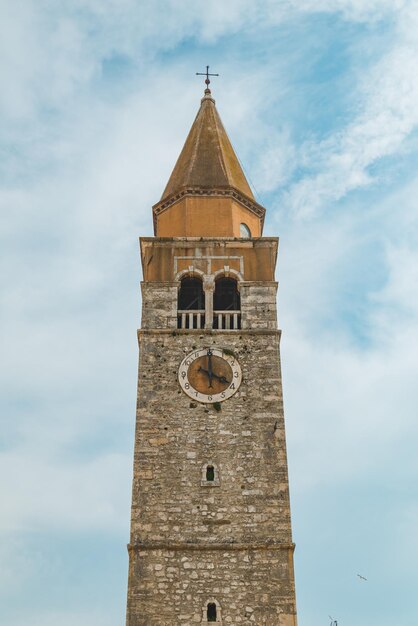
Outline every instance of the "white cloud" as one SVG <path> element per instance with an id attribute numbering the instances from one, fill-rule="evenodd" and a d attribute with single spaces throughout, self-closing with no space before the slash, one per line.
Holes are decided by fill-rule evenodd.
<path id="1" fill-rule="evenodd" d="M 14 537 L 3 535 L 4 540 L 0 544 L 0 560 L 2 564 L 0 571 L 0 595 L 6 591 L 8 594 L 16 592 L 22 584 L 36 573 L 36 568 L 33 561 L 25 550 L 23 541 Z M 8 472 L 11 470 L 8 468 Z"/>
<path id="2" fill-rule="evenodd" d="M 358 111 L 351 122 L 325 140 L 307 143 L 302 149 L 301 159 L 305 166 L 314 172 L 303 177 L 291 187 L 286 196 L 286 203 L 299 215 L 311 215 L 325 206 L 340 199 L 353 190 L 379 182 L 379 176 L 371 173 L 370 167 L 385 157 L 392 157 L 403 150 L 403 143 L 418 126 L 418 87 L 415 75 L 418 62 L 418 43 L 412 36 L 418 24 L 418 11 L 405 4 L 410 10 L 398 14 L 398 35 L 392 43 L 389 51 L 370 70 L 366 69 L 361 78 L 358 94 Z"/>
<path id="3" fill-rule="evenodd" d="M 97 455 L 85 463 L 80 458 L 66 462 L 62 448 L 57 447 L 55 453 L 49 452 L 49 458 L 41 458 L 38 453 L 45 452 L 45 447 L 35 452 L 27 444 L 10 453 L 3 453 L 0 457 L 0 468 L 2 499 L 1 531 L 6 532 L 51 530 L 63 532 L 68 531 L 106 531 L 125 530 L 128 537 L 129 508 L 128 507 L 130 486 L 126 479 L 131 470 L 132 462 L 129 457 L 115 454 Z"/>
<path id="4" fill-rule="evenodd" d="M 258 147 L 259 157 L 252 170 L 252 177 L 257 183 L 257 190 L 261 192 L 269 192 L 277 188 L 286 184 L 294 169 L 297 163 L 296 154 L 296 150 L 289 136 L 288 132 L 271 132 L 268 134 L 260 133 L 259 137 Z M 260 138 L 265 139 L 267 135 L 268 138 L 261 143 Z"/>
<path id="5" fill-rule="evenodd" d="M 115 626 L 115 620 L 116 616 L 112 613 L 109 614 L 109 610 L 97 611 L 68 609 L 63 611 L 55 610 L 42 611 L 38 612 L 33 610 L 29 614 L 25 611 L 23 611 L 15 617 L 8 618 L 8 626 L 22 626 L 23 623 L 33 626 L 104 626 Z"/>
<path id="6" fill-rule="evenodd" d="M 295 10 L 316 13 L 324 12 L 325 13 L 342 13 L 347 20 L 372 21 L 376 21 L 388 15 L 395 14 L 404 10 L 410 5 L 410 0 L 369 0 L 367 3 L 362 0 L 290 0 L 290 4 Z"/>
<path id="7" fill-rule="evenodd" d="M 180 3 L 169 0 L 149 0 L 138 6 L 135 0 L 114 1 L 80 0 L 76 2 L 63 2 L 58 5 L 51 1 L 20 0 L 0 6 L 0 21 L 2 28 L 0 67 L 3 88 L 0 97 L 0 108 L 4 114 L 14 119 L 25 118 L 40 111 L 40 107 L 59 107 L 77 97 L 84 97 L 84 89 L 92 79 L 100 77 L 104 63 L 117 57 L 141 67 L 153 61 L 160 52 L 167 51 L 191 36 L 204 43 L 212 43 L 227 34 L 234 34 L 244 30 L 261 30 L 286 21 L 296 13 L 342 13 L 347 19 L 374 20 L 390 15 L 403 14 L 411 4 L 406 0 L 377 0 L 365 3 L 361 0 L 314 1 L 310 0 L 273 2 L 268 3 L 237 0 L 221 4 L 216 0 L 203 3 L 184 0 Z"/>
<path id="8" fill-rule="evenodd" d="M 305 224 L 294 223 L 287 232 L 279 266 L 282 285 L 279 294 L 279 309 L 284 330 L 283 343 L 284 383 L 289 439 L 294 455 L 292 460 L 294 485 L 302 493 L 320 485 L 360 479 L 364 475 L 385 476 L 396 450 L 402 450 L 417 436 L 416 409 L 418 398 L 415 382 L 418 371 L 418 289 L 418 216 L 415 206 L 418 184 L 416 180 L 405 188 L 389 196 L 385 202 L 368 213 L 341 214 Z M 418 471 L 415 457 L 408 460 L 408 471 L 416 475 Z M 392 470 L 392 477 L 404 475 L 401 462 Z M 373 248 L 377 249 L 374 259 L 369 256 Z"/>

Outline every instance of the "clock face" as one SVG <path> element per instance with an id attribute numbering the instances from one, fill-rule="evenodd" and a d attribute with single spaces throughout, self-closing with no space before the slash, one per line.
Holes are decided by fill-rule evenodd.
<path id="1" fill-rule="evenodd" d="M 231 397 L 238 389 L 242 381 L 242 374 L 240 366 L 235 357 L 218 348 L 200 348 L 187 355 L 180 364 L 178 376 L 181 387 L 188 396 L 202 403 L 208 403 L 221 402 Z"/>

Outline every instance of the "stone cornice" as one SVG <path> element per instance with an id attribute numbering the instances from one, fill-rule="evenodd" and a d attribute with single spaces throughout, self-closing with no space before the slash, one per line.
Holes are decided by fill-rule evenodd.
<path id="1" fill-rule="evenodd" d="M 281 329 L 247 329 L 229 330 L 207 329 L 180 329 L 176 328 L 170 329 L 151 329 L 141 328 L 137 330 L 138 339 L 142 335 L 170 335 L 174 336 L 179 335 L 201 335 L 223 337 L 227 337 L 239 335 L 268 335 L 281 337 L 282 331 Z"/>
<path id="2" fill-rule="evenodd" d="M 156 281 L 158 280 L 150 281 L 144 280 L 139 284 L 142 286 L 147 286 L 156 288 L 167 287 L 175 287 L 177 288 L 179 284 L 179 280 L 167 281 Z M 278 282 L 265 280 L 266 281 L 247 281 L 243 280 L 239 282 L 239 286 L 250 287 L 278 287 Z"/>
<path id="3" fill-rule="evenodd" d="M 288 550 L 295 551 L 295 543 L 284 543 L 272 541 L 262 542 L 233 542 L 202 543 L 196 542 L 190 543 L 186 542 L 162 541 L 145 541 L 127 545 L 128 553 L 142 550 L 146 551 L 155 550 L 184 551 L 236 551 L 259 550 Z"/>
<path id="4" fill-rule="evenodd" d="M 150 237 L 143 236 L 139 238 L 140 243 L 148 243 L 172 246 L 173 244 L 180 246 L 189 243 L 195 246 L 204 246 L 208 244 L 219 243 L 223 245 L 233 244 L 237 244 L 239 245 L 243 243 L 257 245 L 265 243 L 279 243 L 279 237 L 267 236 L 247 238 L 229 237 L 199 237 L 195 236 L 173 237 Z"/>

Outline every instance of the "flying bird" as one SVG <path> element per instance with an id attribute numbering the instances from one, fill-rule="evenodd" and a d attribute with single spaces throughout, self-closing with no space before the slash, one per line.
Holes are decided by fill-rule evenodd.
<path id="1" fill-rule="evenodd" d="M 358 577 L 363 580 L 365 581 L 369 580 L 367 578 L 359 574 L 357 574 Z"/>

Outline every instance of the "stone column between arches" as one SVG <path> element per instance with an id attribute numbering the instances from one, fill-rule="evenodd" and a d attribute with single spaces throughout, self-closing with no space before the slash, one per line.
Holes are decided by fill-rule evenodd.
<path id="1" fill-rule="evenodd" d="M 212 329 L 213 323 L 213 297 L 215 286 L 214 275 L 205 275 L 203 279 L 203 288 L 205 296 L 205 329 Z"/>

